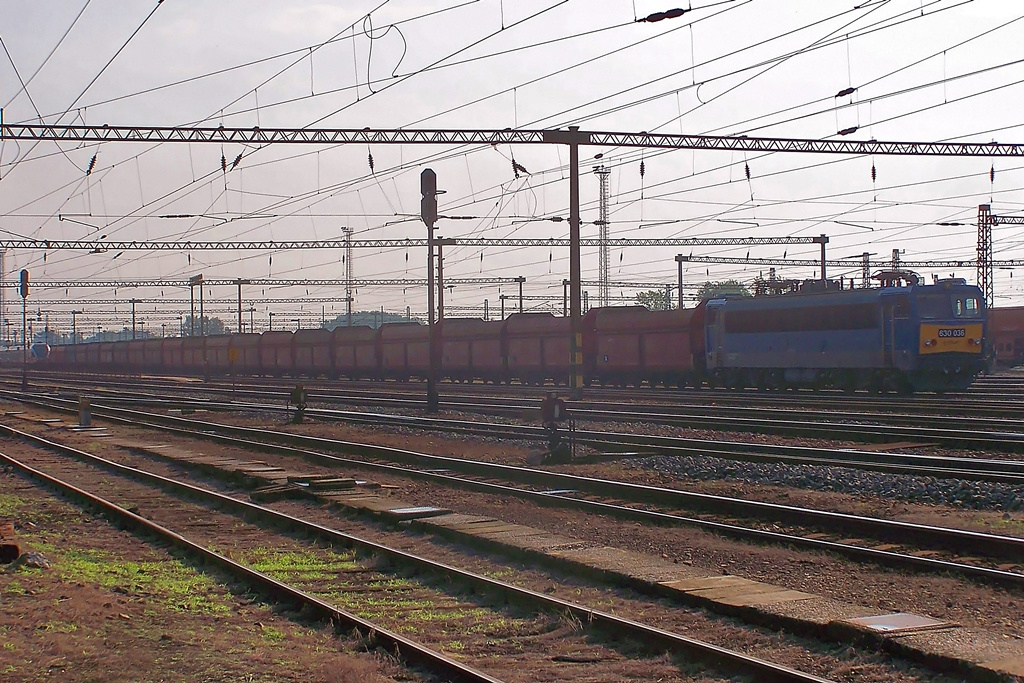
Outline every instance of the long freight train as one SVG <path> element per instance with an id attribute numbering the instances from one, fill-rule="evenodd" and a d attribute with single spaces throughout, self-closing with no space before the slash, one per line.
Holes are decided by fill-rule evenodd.
<path id="1" fill-rule="evenodd" d="M 897 392 L 962 390 L 986 367 L 986 313 L 981 290 L 959 278 L 934 283 L 845 290 L 835 284 L 807 283 L 798 292 L 749 298 L 712 299 L 691 309 L 653 312 L 641 307 L 595 308 L 583 317 L 583 371 L 586 384 L 755 387 L 767 389 L 804 388 Z M 315 376 L 405 380 L 425 377 L 429 368 L 428 327 L 417 323 L 396 323 L 381 326 L 322 329 L 78 344 L 54 347 L 46 364 L 53 368 L 127 372 Z M 569 373 L 569 319 L 545 313 L 521 313 L 500 321 L 445 319 L 438 330 L 442 376 L 453 382 L 484 381 L 498 383 L 566 383 Z"/>

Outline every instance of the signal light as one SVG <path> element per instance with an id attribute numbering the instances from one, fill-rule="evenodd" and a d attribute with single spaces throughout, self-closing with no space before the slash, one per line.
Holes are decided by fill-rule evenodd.
<path id="1" fill-rule="evenodd" d="M 437 203 L 436 174 L 433 170 L 428 168 L 421 171 L 421 218 L 426 225 L 431 226 L 437 221 Z"/>
<path id="2" fill-rule="evenodd" d="M 22 298 L 26 298 L 29 294 L 29 271 L 26 269 L 22 269 L 20 272 L 20 283 L 19 288 L 20 294 Z"/>

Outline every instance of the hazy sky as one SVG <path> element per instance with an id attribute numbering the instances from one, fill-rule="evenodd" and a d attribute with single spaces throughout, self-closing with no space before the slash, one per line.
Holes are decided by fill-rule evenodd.
<path id="1" fill-rule="evenodd" d="M 1024 142 L 1024 44 L 1019 40 L 1024 6 L 1012 0 L 878 0 L 861 3 L 811 0 L 712 0 L 682 4 L 684 16 L 652 23 L 635 19 L 678 6 L 645 0 L 388 0 L 325 2 L 55 0 L 27 3 L 8 0 L 2 4 L 0 90 L 5 120 L 71 124 L 376 128 L 553 128 L 576 124 L 587 130 L 826 138 L 856 126 L 849 139 Z M 568 215 L 567 149 L 553 146 L 286 146 L 106 144 L 81 146 L 5 141 L 0 148 L 0 227 L 7 238 L 176 240 L 339 239 L 345 226 L 360 240 L 426 236 L 418 212 L 420 170 L 432 167 L 442 188 L 441 213 L 471 218 L 438 223 L 438 232 L 449 237 L 566 237 Z M 872 252 L 885 261 L 898 248 L 906 261 L 975 258 L 977 205 L 991 202 L 997 215 L 1024 211 L 1020 162 L 1014 160 L 823 156 L 590 148 L 581 151 L 584 236 L 597 236 L 598 162 L 610 168 L 611 237 L 829 235 L 832 258 Z M 182 279 L 201 272 L 207 277 L 344 278 L 341 251 L 243 252 L 7 253 L 6 277 L 27 266 L 35 280 Z M 562 280 L 568 272 L 567 249 L 446 248 L 445 277 L 524 277 L 531 310 L 561 309 Z M 51 312 L 81 308 L 99 324 L 116 327 L 130 307 L 88 303 L 99 299 L 188 299 L 187 289 L 33 291 Z M 610 275 L 612 282 L 675 282 L 677 246 L 612 250 Z M 357 278 L 424 278 L 425 252 L 400 250 L 357 250 L 353 266 Z M 360 287 L 355 308 L 424 311 L 423 287 Z M 516 285 L 455 287 L 445 302 L 456 315 L 478 315 L 486 298 L 493 312 Z M 688 284 L 733 277 L 750 282 L 763 267 L 692 265 L 685 271 Z M 995 231 L 995 258 L 1024 258 L 1021 226 L 1000 226 Z M 996 271 L 996 305 L 1024 303 L 1024 278 Z M 260 304 L 256 318 L 321 315 L 319 304 Z M 749 249 L 751 257 L 816 258 L 817 246 L 774 246 Z M 245 299 L 303 297 L 305 290 L 246 288 Z M 694 256 L 746 256 L 743 248 L 694 248 Z M 583 251 L 584 280 L 598 278 L 597 252 Z M 151 321 L 176 319 L 183 306 L 169 303 L 162 319 L 148 306 Z M 814 268 L 779 268 L 780 277 L 814 277 Z M 311 297 L 343 297 L 339 288 L 310 288 Z M 214 288 L 206 297 L 233 299 L 234 288 Z M 329 319 L 345 309 L 337 302 L 324 304 Z M 612 286 L 612 296 L 632 297 L 634 289 Z M 975 281 L 974 268 L 954 274 Z M 514 174 L 513 160 L 529 172 Z"/>

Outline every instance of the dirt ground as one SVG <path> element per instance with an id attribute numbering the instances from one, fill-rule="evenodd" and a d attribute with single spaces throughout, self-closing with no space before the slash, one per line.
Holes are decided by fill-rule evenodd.
<path id="1" fill-rule="evenodd" d="M 0 519 L 13 521 L 21 551 L 41 554 L 51 568 L 31 568 L 22 564 L 0 565 L 0 680 L 10 682 L 59 680 L 88 682 L 181 681 L 253 682 L 266 681 L 390 681 L 401 671 L 387 656 L 356 651 L 360 643 L 335 636 L 330 625 L 305 623 L 287 614 L 278 614 L 251 596 L 227 590 L 226 578 L 210 574 L 51 495 L 15 474 L 0 474 Z"/>

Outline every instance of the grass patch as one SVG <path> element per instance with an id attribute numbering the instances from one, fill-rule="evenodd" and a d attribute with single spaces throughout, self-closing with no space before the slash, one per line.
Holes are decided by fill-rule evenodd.
<path id="1" fill-rule="evenodd" d="M 18 496 L 11 494 L 0 494 L 0 516 L 9 517 L 15 516 L 16 511 L 24 505 L 24 503 Z"/>
<path id="2" fill-rule="evenodd" d="M 51 621 L 37 627 L 37 630 L 56 633 L 72 633 L 78 631 L 78 626 L 72 623 L 59 621 Z"/>
<path id="3" fill-rule="evenodd" d="M 228 606 L 210 598 L 210 594 L 217 590 L 217 584 L 208 577 L 174 561 L 126 561 L 115 558 L 108 553 L 92 549 L 72 549 L 59 553 L 54 564 L 61 577 L 69 581 L 88 581 L 106 589 L 118 588 L 130 595 L 135 594 L 158 598 L 166 608 L 179 611 L 185 610 L 209 613 L 225 613 L 231 611 Z"/>
<path id="4" fill-rule="evenodd" d="M 285 633 L 278 629 L 264 626 L 262 632 L 262 638 L 266 641 L 274 645 L 282 643 L 286 638 Z"/>
<path id="5" fill-rule="evenodd" d="M 339 574 L 359 569 L 354 553 L 336 553 L 325 559 L 313 553 L 304 553 L 266 549 L 258 549 L 245 554 L 243 561 L 253 568 L 283 581 L 338 579 Z"/>

